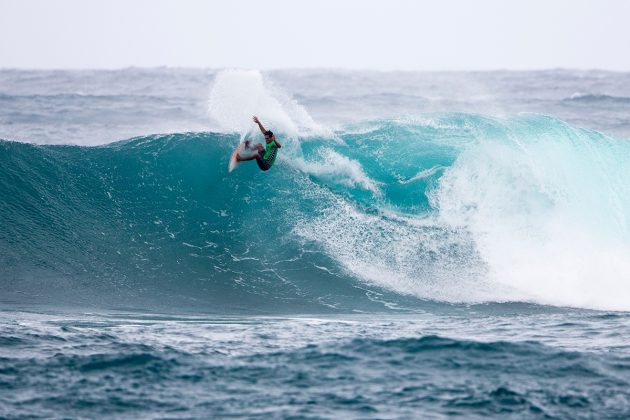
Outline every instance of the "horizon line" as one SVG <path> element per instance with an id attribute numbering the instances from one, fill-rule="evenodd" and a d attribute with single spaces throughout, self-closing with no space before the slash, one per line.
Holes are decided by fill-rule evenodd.
<path id="1" fill-rule="evenodd" d="M 319 71 L 352 72 L 397 73 L 480 73 L 503 72 L 537 72 L 560 71 L 593 72 L 626 73 L 630 73 L 630 69 L 623 70 L 592 67 L 588 68 L 564 67 L 531 68 L 525 69 L 500 68 L 488 69 L 388 69 L 366 68 L 324 67 L 314 67 L 310 66 L 306 67 L 285 67 L 259 68 L 240 66 L 223 66 L 219 67 L 167 65 L 146 66 L 130 65 L 131 66 L 111 67 L 8 67 L 0 67 L 0 71 L 107 71 L 142 70 L 203 70 L 210 71 L 233 70 L 255 70 L 268 72 L 281 71 Z"/>

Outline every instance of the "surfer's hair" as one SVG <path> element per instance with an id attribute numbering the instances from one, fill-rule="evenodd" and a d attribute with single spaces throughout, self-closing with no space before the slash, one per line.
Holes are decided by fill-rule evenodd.
<path id="1" fill-rule="evenodd" d="M 264 136 L 267 137 L 272 137 L 274 135 L 272 131 L 270 130 L 268 130 L 264 132 Z"/>

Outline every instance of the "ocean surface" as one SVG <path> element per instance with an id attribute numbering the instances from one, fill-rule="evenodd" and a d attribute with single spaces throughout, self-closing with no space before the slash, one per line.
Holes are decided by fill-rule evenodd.
<path id="1" fill-rule="evenodd" d="M 0 70 L 0 418 L 346 418 L 369 419 L 446 418 L 630 418 L 630 73 L 562 70 L 527 72 L 377 72 L 329 70 L 272 70 L 132 69 L 116 70 L 54 71 Z M 227 169 L 231 152 L 242 139 L 263 140 L 250 118 L 256 114 L 284 145 L 272 170 L 261 173 L 254 163 L 244 162 L 231 174 Z"/>

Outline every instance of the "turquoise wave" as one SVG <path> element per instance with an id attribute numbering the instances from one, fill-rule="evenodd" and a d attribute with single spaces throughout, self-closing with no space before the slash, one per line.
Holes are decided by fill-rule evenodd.
<path id="1" fill-rule="evenodd" d="M 130 306 L 147 304 L 206 310 L 279 312 L 335 310 L 375 310 L 425 307 L 432 302 L 524 301 L 545 304 L 628 310 L 619 290 L 628 292 L 630 233 L 630 143 L 538 115 L 523 115 L 505 119 L 466 114 L 436 114 L 413 120 L 371 121 L 323 137 L 286 138 L 274 170 L 262 174 L 254 164 L 245 163 L 228 175 L 227 160 L 240 137 L 219 133 L 185 133 L 146 136 L 98 147 L 44 146 L 0 140 L 0 217 L 0 283 L 5 301 Z"/>

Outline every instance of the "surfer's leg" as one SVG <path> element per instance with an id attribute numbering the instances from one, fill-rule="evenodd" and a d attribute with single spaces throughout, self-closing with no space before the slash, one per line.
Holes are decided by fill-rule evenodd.
<path id="1" fill-rule="evenodd" d="M 259 145 L 263 146 L 260 143 L 256 144 L 255 144 L 250 140 L 245 140 L 244 143 L 244 149 L 247 150 L 256 150 L 256 149 L 260 150 Z M 263 148 L 264 150 L 264 147 Z"/>
<path id="2" fill-rule="evenodd" d="M 253 160 L 259 158 L 259 154 L 254 154 L 250 156 L 245 157 L 241 157 L 238 153 L 236 156 L 236 160 L 240 162 L 244 161 L 248 161 Z"/>

